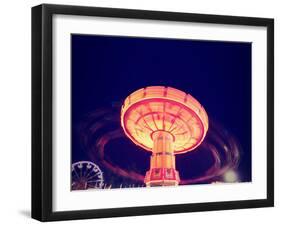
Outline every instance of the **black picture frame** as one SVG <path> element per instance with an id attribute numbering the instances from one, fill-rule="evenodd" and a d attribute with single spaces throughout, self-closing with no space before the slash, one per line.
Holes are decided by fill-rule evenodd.
<path id="1" fill-rule="evenodd" d="M 32 8 L 32 218 L 42 221 L 71 220 L 75 219 L 98 218 L 173 213 L 201 211 L 220 210 L 249 208 L 266 207 L 274 206 L 274 19 L 230 16 L 195 14 L 171 12 L 150 11 L 126 9 L 72 6 L 43 4 Z M 53 197 L 52 192 L 52 118 L 53 105 L 52 62 L 52 19 L 54 14 L 91 16 L 121 18 L 128 18 L 154 20 L 191 22 L 200 23 L 244 25 L 251 26 L 261 26 L 267 28 L 267 198 L 255 200 L 217 202 L 186 204 L 177 204 L 154 206 L 85 210 L 79 210 L 56 212 L 52 210 Z"/>

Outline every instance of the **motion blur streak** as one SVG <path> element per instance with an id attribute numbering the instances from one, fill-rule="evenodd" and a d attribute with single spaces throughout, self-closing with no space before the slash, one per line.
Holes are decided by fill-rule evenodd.
<path id="1" fill-rule="evenodd" d="M 137 182 L 143 182 L 145 176 L 137 172 L 124 169 L 117 165 L 105 159 L 106 151 L 106 146 L 115 139 L 127 139 L 119 123 L 120 117 L 120 107 L 114 107 L 106 109 L 100 109 L 93 112 L 87 116 L 85 120 L 81 125 L 78 132 L 81 134 L 80 141 L 84 150 L 92 161 L 98 161 L 100 166 L 106 168 L 117 175 L 134 180 Z M 213 160 L 212 165 L 201 175 L 191 178 L 182 178 L 180 183 L 181 185 L 203 183 L 211 183 L 217 181 L 224 182 L 223 176 L 227 171 L 231 170 L 235 171 L 239 165 L 240 155 L 242 151 L 240 146 L 235 137 L 231 134 L 221 125 L 210 118 L 209 120 L 210 127 L 207 136 L 199 148 L 204 149 L 211 153 Z"/>

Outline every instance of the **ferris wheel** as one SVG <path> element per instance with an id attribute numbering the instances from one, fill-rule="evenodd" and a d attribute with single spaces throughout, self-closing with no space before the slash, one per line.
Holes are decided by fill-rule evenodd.
<path id="1" fill-rule="evenodd" d="M 92 162 L 88 161 L 80 161 L 72 164 L 72 190 L 83 190 L 93 188 L 102 188 L 104 182 L 103 173 L 99 167 L 99 166 Z"/>

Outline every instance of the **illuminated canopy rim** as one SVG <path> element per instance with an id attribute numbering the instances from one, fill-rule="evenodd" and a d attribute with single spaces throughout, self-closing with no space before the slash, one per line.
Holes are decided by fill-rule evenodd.
<path id="1" fill-rule="evenodd" d="M 152 151 L 153 145 L 152 134 L 156 131 L 160 130 L 169 132 L 173 137 L 173 148 L 175 154 L 184 153 L 195 149 L 203 140 L 208 129 L 208 117 L 206 112 L 202 105 L 194 98 L 189 94 L 174 88 L 161 86 L 150 86 L 136 91 L 129 95 L 125 100 L 121 110 L 121 124 L 125 133 L 135 144 L 140 146 L 146 150 Z"/>

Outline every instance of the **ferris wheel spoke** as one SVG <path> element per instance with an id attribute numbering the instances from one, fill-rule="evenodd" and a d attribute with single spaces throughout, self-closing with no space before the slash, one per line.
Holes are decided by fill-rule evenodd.
<path id="1" fill-rule="evenodd" d="M 86 169 L 83 174 L 84 177 L 87 177 L 88 173 L 88 167 L 86 165 Z"/>
<path id="2" fill-rule="evenodd" d="M 88 178 L 88 177 L 91 173 L 93 171 L 90 171 L 92 170 L 88 171 L 87 175 L 84 176 L 87 178 Z"/>
<path id="3" fill-rule="evenodd" d="M 78 177 L 77 174 L 72 174 L 72 180 L 75 179 L 79 179 L 79 175 Z"/>
<path id="4" fill-rule="evenodd" d="M 83 165 L 80 169 L 80 177 L 82 177 L 82 171 Z"/>
<path id="5" fill-rule="evenodd" d="M 96 177 L 102 175 L 101 173 L 96 173 L 96 174 L 89 177 L 87 177 L 87 179 L 91 179 Z"/>
<path id="6" fill-rule="evenodd" d="M 74 169 L 74 173 L 78 179 L 79 178 L 80 178 L 75 168 Z"/>

